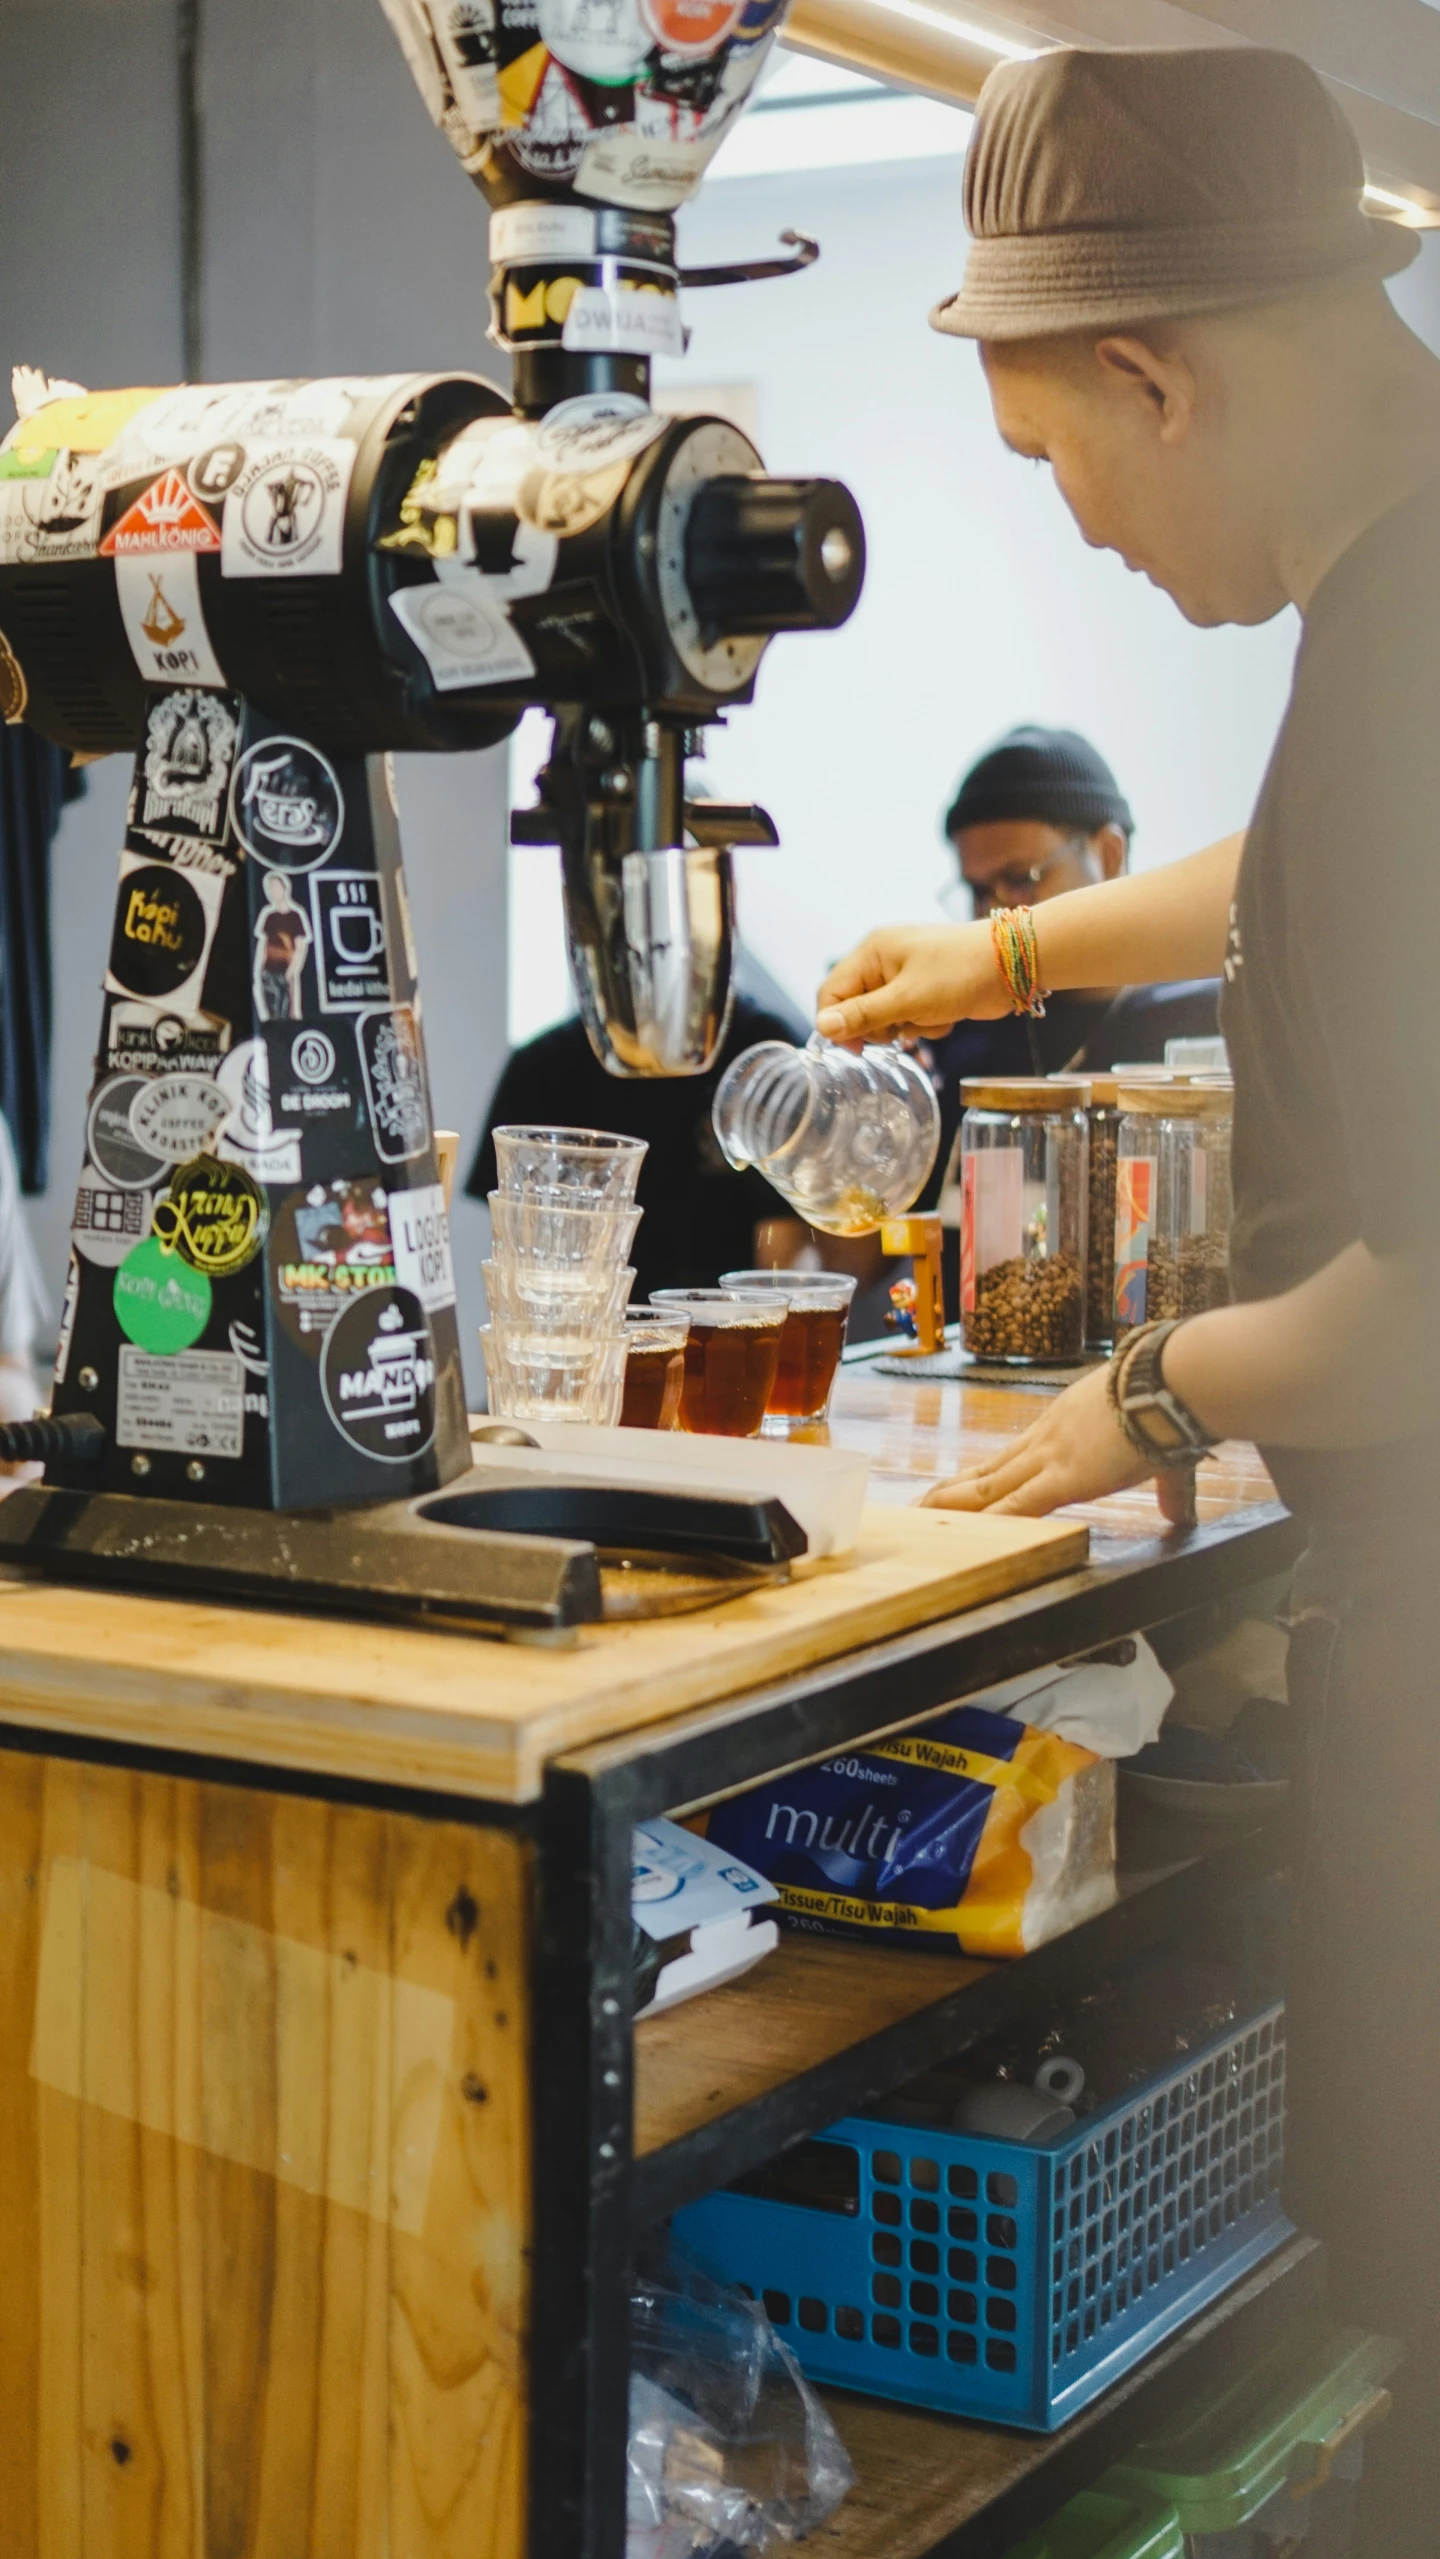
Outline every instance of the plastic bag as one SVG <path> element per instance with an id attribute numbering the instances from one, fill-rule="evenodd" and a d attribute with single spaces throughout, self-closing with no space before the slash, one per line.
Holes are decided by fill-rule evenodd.
<path id="1" fill-rule="evenodd" d="M 637 2269 L 632 2297 L 632 2350 L 627 2496 L 627 2559 L 699 2559 L 723 2547 L 762 2553 L 817 2529 L 854 2483 L 854 2473 L 829 2417 L 757 2302 L 708 2274 L 665 2234 Z"/>

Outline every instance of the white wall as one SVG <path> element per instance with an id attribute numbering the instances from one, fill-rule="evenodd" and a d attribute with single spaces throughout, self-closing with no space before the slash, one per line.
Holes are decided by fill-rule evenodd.
<path id="1" fill-rule="evenodd" d="M 1261 631 L 1194 632 L 1164 597 L 1082 544 L 1046 472 L 1007 454 L 995 434 L 975 349 L 927 329 L 926 310 L 957 282 L 964 256 L 958 157 L 718 181 L 682 219 L 686 263 L 763 251 L 787 225 L 814 232 L 823 246 L 819 265 L 795 279 L 687 297 L 694 339 L 683 370 L 706 381 L 755 380 L 765 463 L 779 472 L 833 472 L 854 489 L 866 522 L 870 564 L 862 605 L 843 633 L 776 640 L 761 670 L 756 704 L 714 737 L 709 762 L 726 789 L 764 801 L 780 825 L 782 851 L 743 856 L 742 929 L 767 965 L 802 1000 L 832 956 L 886 917 L 935 917 L 934 887 L 948 872 L 937 823 L 964 762 L 1013 722 L 1031 718 L 1080 728 L 1110 757 L 1137 813 L 1136 861 L 1164 862 L 1244 822 L 1285 700 L 1297 626 L 1289 614 Z"/>
<path id="2" fill-rule="evenodd" d="M 202 10 L 205 372 L 212 378 L 410 368 L 500 370 L 485 340 L 486 208 L 428 122 L 377 0 L 217 0 Z M 5 170 L 5 257 L 0 263 L 0 385 L 18 359 L 94 384 L 175 380 L 182 369 L 174 0 L 4 0 L 0 10 L 0 166 Z M 509 779 L 504 749 L 482 757 L 401 759 L 399 787 L 437 1121 L 462 1129 L 464 1167 L 505 1048 L 505 825 Z M 29 1213 L 58 1311 L 127 774 L 120 758 L 93 769 L 89 797 L 66 814 L 54 858 L 56 1036 L 51 1188 Z M 478 1394 L 479 1269 L 489 1229 L 484 1210 L 459 1207 L 455 1239 L 468 1379 Z"/>

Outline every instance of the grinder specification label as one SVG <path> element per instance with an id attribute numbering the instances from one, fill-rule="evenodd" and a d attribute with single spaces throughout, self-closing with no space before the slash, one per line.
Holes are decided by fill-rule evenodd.
<path id="1" fill-rule="evenodd" d="M 244 1370 L 239 1358 L 228 1352 L 151 1353 L 127 1343 L 120 1348 L 116 1440 L 121 1447 L 237 1459 L 243 1452 L 244 1412 Z"/>

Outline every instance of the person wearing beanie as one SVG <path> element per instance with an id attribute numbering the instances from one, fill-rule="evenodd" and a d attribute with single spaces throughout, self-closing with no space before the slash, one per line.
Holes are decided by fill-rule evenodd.
<path id="1" fill-rule="evenodd" d="M 1195 1458 L 1227 1436 L 1257 1441 L 1307 1540 L 1291 1601 L 1290 1688 L 1311 1733 L 1288 1999 L 1287 2209 L 1326 2242 L 1330 2297 L 1340 2316 L 1401 2338 L 1393 2420 L 1368 2443 L 1356 2547 L 1377 2559 L 1429 2559 L 1440 2506 L 1440 1834 L 1440 999 L 1440 718 L 1440 365 L 1395 313 L 1383 286 L 1416 252 L 1415 234 L 1365 214 L 1360 146 L 1335 100 L 1303 60 L 1261 46 L 1190 51 L 1058 51 L 1000 66 L 983 90 L 964 174 L 971 259 L 934 326 L 978 343 L 999 432 L 1017 452 L 1047 462 L 1086 542 L 1116 552 L 1199 625 L 1258 624 L 1293 604 L 1303 619 L 1291 697 L 1247 832 L 1156 872 L 1106 881 L 961 927 L 877 931 L 831 973 L 820 993 L 820 1031 L 850 1040 L 998 1018 L 1055 990 L 1225 972 L 1221 1016 L 1235 1074 L 1231 1303 L 1175 1324 L 1144 1325 L 1013 1441 L 929 1497 L 947 1505 L 1036 1515 L 1152 1478 L 1171 1522 L 1192 1518 Z"/>
<path id="2" fill-rule="evenodd" d="M 1125 873 L 1135 821 L 1109 764 L 1091 743 L 1074 731 L 1022 724 L 977 759 L 963 775 L 943 823 L 960 872 L 956 890 L 982 919 L 999 906 L 1034 905 Z M 1216 1036 L 1219 977 L 1155 986 L 1063 990 L 1051 997 L 1042 1015 L 1012 1014 L 993 1020 L 961 1020 L 943 1040 L 927 1043 L 942 1119 L 936 1167 L 920 1205 L 938 1205 L 947 1228 L 944 1268 L 947 1317 L 958 1314 L 958 1169 L 956 1153 L 964 1078 L 1109 1070 L 1118 1063 L 1160 1063 L 1169 1039 Z"/>

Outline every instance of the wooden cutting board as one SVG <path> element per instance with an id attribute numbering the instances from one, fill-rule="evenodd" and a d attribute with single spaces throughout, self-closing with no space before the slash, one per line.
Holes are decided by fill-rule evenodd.
<path id="1" fill-rule="evenodd" d="M 1081 1524 L 869 1506 L 854 1555 L 804 1568 L 793 1579 L 680 1618 L 582 1630 L 574 1644 L 555 1649 L 500 1643 L 480 1637 L 20 1581 L 0 1582 L 0 1722 L 509 1802 L 535 1798 L 550 1757 L 802 1670 L 815 1663 L 995 1599 L 1084 1563 L 1089 1531 Z"/>

